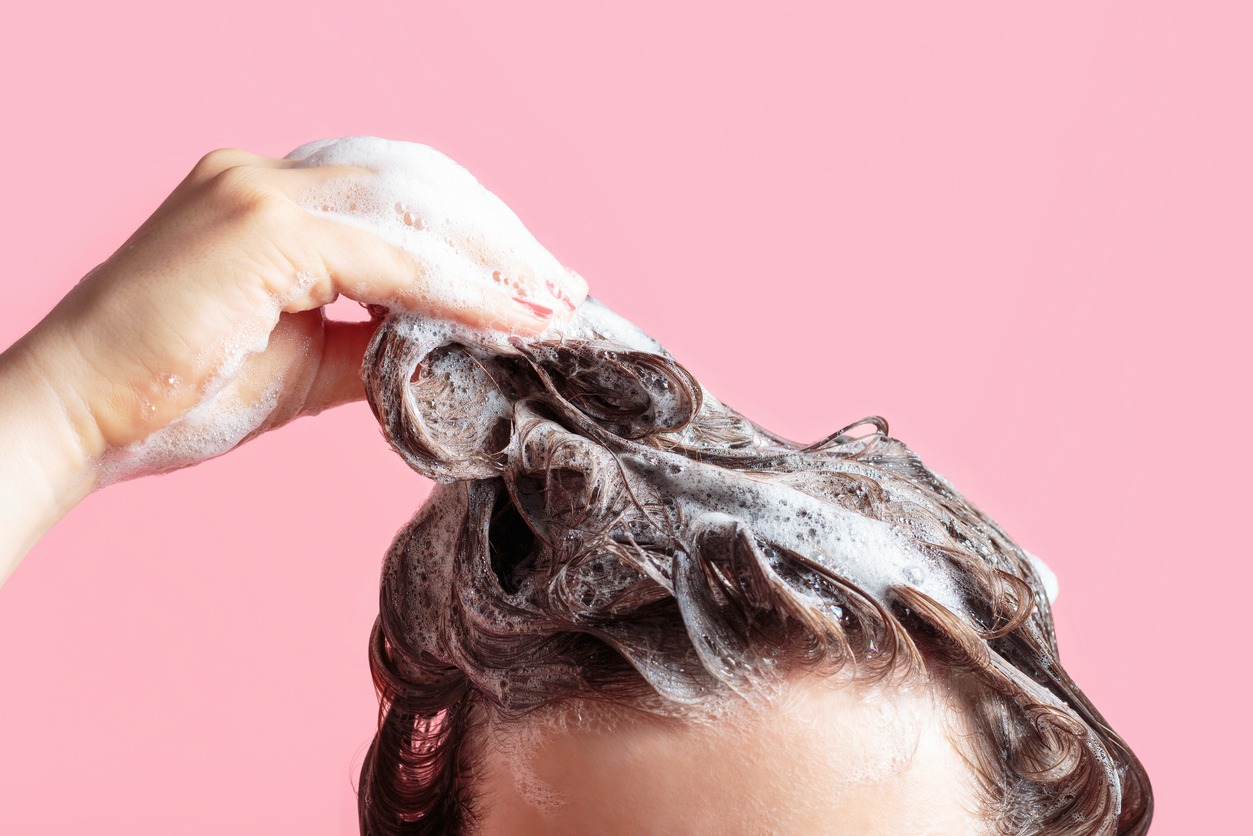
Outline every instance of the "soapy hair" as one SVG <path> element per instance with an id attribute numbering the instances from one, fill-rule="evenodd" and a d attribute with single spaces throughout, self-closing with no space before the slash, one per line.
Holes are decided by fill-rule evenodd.
<path id="1" fill-rule="evenodd" d="M 476 729 L 486 711 L 511 719 L 570 700 L 598 700 L 679 718 L 727 695 L 767 700 L 788 677 L 854 671 L 860 680 L 929 678 L 954 693 L 972 735 L 965 754 L 979 787 L 984 817 L 1002 834 L 1140 834 L 1148 831 L 1153 802 L 1148 777 L 1135 756 L 1060 666 L 1048 598 L 1032 563 L 1006 533 L 890 434 L 884 420 L 870 417 L 807 446 L 781 439 L 718 401 L 664 350 L 590 301 L 563 338 L 502 341 L 454 330 L 439 333 L 394 316 L 379 327 L 363 365 L 368 398 L 388 440 L 415 470 L 441 483 L 392 545 L 384 564 L 379 613 L 370 638 L 370 665 L 380 702 L 379 728 L 362 766 L 359 790 L 360 828 L 367 835 L 472 833 L 475 821 Z"/>

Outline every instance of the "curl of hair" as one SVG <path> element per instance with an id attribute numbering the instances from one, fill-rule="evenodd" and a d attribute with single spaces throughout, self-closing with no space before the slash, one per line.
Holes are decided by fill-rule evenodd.
<path id="1" fill-rule="evenodd" d="M 396 539 L 384 563 L 379 612 L 370 640 L 370 667 L 380 699 L 379 728 L 362 767 L 359 790 L 360 831 L 369 836 L 466 832 L 475 820 L 473 728 L 485 707 L 510 717 L 574 698 L 604 700 L 676 716 L 730 690 L 750 700 L 772 693 L 786 673 L 798 670 L 832 674 L 851 664 L 861 678 L 932 676 L 949 684 L 978 740 L 971 756 L 987 816 L 1003 834 L 1141 834 L 1148 830 L 1153 806 L 1149 780 L 1138 760 L 1061 667 L 1044 586 L 1024 553 L 1002 530 L 890 434 L 882 418 L 869 417 L 807 447 L 779 438 L 718 401 L 658 345 L 627 345 L 595 331 L 576 337 L 491 344 L 463 336 L 432 347 L 389 319 L 378 330 L 363 365 L 368 399 L 390 444 L 415 470 L 442 483 Z M 765 483 L 889 527 L 948 577 L 962 600 L 956 611 L 912 584 L 895 584 L 877 595 L 742 511 L 744 494 Z"/>

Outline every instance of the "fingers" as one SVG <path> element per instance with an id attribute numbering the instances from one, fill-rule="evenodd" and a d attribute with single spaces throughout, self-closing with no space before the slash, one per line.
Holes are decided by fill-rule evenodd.
<path id="1" fill-rule="evenodd" d="M 300 237 L 311 244 L 305 251 L 288 255 L 298 268 L 299 278 L 281 300 L 284 312 L 304 311 L 327 304 L 342 294 L 362 303 L 401 307 L 479 327 L 490 327 L 527 335 L 537 334 L 547 327 L 554 311 L 529 302 L 500 289 L 474 275 L 466 275 L 469 268 L 447 248 L 436 248 L 421 260 L 372 233 L 344 222 L 306 213 L 303 223 L 308 233 Z"/>
<path id="2" fill-rule="evenodd" d="M 223 149 L 206 154 L 187 179 L 214 189 L 216 199 L 244 207 L 247 218 L 264 209 L 264 234 L 293 270 L 268 271 L 263 278 L 285 313 L 309 311 L 334 301 L 341 293 L 363 303 L 403 308 L 470 325 L 532 336 L 569 317 L 586 295 L 586 283 L 538 244 L 504 203 L 479 186 L 467 205 L 456 189 L 444 196 L 436 180 L 420 214 L 405 201 L 377 203 L 387 191 L 372 179 L 379 175 L 366 165 L 301 166 L 297 161 L 275 159 L 236 149 Z"/>

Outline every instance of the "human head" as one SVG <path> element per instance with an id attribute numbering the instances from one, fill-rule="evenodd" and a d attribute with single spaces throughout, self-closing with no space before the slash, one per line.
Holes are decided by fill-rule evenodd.
<path id="1" fill-rule="evenodd" d="M 582 701 L 598 701 L 663 718 L 700 720 L 729 699 L 765 705 L 800 677 L 844 677 L 862 687 L 910 688 L 922 683 L 952 700 L 973 742 L 967 750 L 985 818 L 1003 833 L 1142 833 L 1151 817 L 1151 795 L 1144 769 L 1060 666 L 1043 581 L 1027 556 L 1005 533 L 889 433 L 881 418 L 865 419 L 811 445 L 789 443 L 717 401 L 654 341 L 591 301 L 560 338 L 507 341 L 394 316 L 381 326 L 366 357 L 367 394 L 389 440 L 412 467 L 442 483 L 396 539 L 385 562 L 379 617 L 371 638 L 371 666 L 381 698 L 380 728 L 363 767 L 360 798 L 363 833 L 453 833 L 473 822 L 475 754 L 484 715 L 506 723 Z"/>

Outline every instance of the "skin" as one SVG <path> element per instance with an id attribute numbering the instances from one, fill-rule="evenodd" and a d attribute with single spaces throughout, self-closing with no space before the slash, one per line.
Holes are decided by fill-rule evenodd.
<path id="1" fill-rule="evenodd" d="M 960 725 L 953 707 L 933 688 L 870 687 L 811 676 L 788 683 L 782 693 L 759 706 L 732 705 L 711 723 L 696 723 L 607 710 L 586 702 L 566 709 L 556 724 L 549 718 L 494 723 L 482 739 L 479 770 L 474 777 L 482 817 L 474 836 L 574 836 L 578 834 L 683 834 L 687 836 L 749 836 L 753 834 L 847 834 L 859 836 L 974 836 L 991 832 L 982 818 L 972 773 L 948 731 Z"/>
<path id="2" fill-rule="evenodd" d="M 300 199 L 337 178 L 370 176 L 369 170 L 343 167 L 294 168 L 290 162 L 227 148 L 206 155 L 153 214 L 111 257 L 94 269 L 31 331 L 0 356 L 0 584 L 41 536 L 88 494 L 113 480 L 138 473 L 111 474 L 101 466 L 113 452 L 141 442 L 178 421 L 212 395 L 245 407 L 263 400 L 270 407 L 251 417 L 246 438 L 364 396 L 358 369 L 377 322 L 344 323 L 327 320 L 321 309 L 342 294 L 363 303 L 405 308 L 470 324 L 530 335 L 548 328 L 552 313 L 518 301 L 502 289 L 496 301 L 474 309 L 439 307 L 426 291 L 442 281 L 405 252 L 363 230 L 302 210 Z M 549 277 L 575 305 L 586 296 L 586 285 L 572 273 Z M 241 345 L 265 346 L 223 377 L 223 365 Z M 473 218 L 463 219 L 474 234 Z"/>

